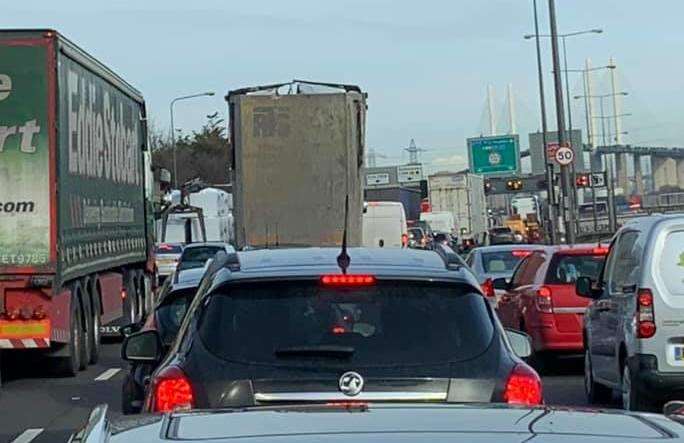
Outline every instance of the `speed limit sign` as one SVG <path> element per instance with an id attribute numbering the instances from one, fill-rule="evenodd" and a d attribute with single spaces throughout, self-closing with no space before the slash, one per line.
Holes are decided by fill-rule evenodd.
<path id="1" fill-rule="evenodd" d="M 574 159 L 574 151 L 568 147 L 564 146 L 557 149 L 555 153 L 555 159 L 558 164 L 564 166 L 568 165 L 572 163 Z"/>

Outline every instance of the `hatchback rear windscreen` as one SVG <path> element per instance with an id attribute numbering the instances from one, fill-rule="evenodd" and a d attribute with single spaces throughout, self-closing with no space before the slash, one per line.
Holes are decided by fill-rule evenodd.
<path id="1" fill-rule="evenodd" d="M 375 285 L 350 288 L 330 288 L 311 281 L 279 282 L 237 285 L 212 297 L 200 320 L 199 335 L 209 351 L 222 359 L 240 363 L 283 365 L 313 365 L 317 364 L 368 367 L 419 365 L 462 361 L 476 357 L 487 349 L 494 335 L 492 321 L 481 295 L 468 292 L 459 286 L 402 282 L 379 282 Z"/>
<path id="2" fill-rule="evenodd" d="M 183 252 L 183 247 L 179 244 L 175 244 L 164 243 L 158 244 L 155 248 L 155 254 L 179 254 Z"/>
<path id="3" fill-rule="evenodd" d="M 605 259 L 605 255 L 556 255 L 552 260 L 547 273 L 546 283 L 551 284 L 574 284 L 579 276 L 590 277 L 593 281 L 597 280 Z"/>
<path id="4" fill-rule="evenodd" d="M 180 269 L 189 269 L 203 267 L 209 259 L 213 259 L 218 251 L 224 250 L 224 248 L 219 246 L 207 246 L 205 247 L 200 247 L 186 248 L 181 256 Z"/>
<path id="5" fill-rule="evenodd" d="M 482 254 L 482 261 L 485 272 L 490 273 L 512 273 L 514 269 L 517 265 L 525 256 L 529 255 L 533 251 L 516 251 L 508 250 L 506 251 L 490 252 Z"/>

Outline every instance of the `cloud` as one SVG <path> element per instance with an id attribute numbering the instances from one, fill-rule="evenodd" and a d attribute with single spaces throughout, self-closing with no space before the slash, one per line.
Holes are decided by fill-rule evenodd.
<path id="1" fill-rule="evenodd" d="M 434 166 L 444 166 L 464 168 L 467 167 L 468 160 L 464 155 L 458 154 L 454 154 L 449 156 L 443 157 L 438 157 L 428 162 Z"/>

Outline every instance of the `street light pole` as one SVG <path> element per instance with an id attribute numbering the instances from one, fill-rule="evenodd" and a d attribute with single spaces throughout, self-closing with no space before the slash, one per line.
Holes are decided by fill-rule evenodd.
<path id="1" fill-rule="evenodd" d="M 213 96 L 216 94 L 213 92 L 205 92 L 203 93 L 194 94 L 178 97 L 173 99 L 170 103 L 170 124 L 171 138 L 172 148 L 173 168 L 173 172 L 174 188 L 178 188 L 177 158 L 176 145 L 176 140 L 174 124 L 174 106 L 176 102 L 193 98 L 207 96 Z"/>
<path id="2" fill-rule="evenodd" d="M 562 147 L 566 145 L 565 134 L 565 125 L 562 84 L 560 68 L 558 45 L 558 38 L 555 8 L 555 0 L 548 0 L 549 8 L 549 15 L 551 34 L 553 64 L 556 108 L 556 115 L 559 146 Z M 575 215 L 575 202 L 572 198 L 572 192 L 570 180 L 570 168 L 566 165 L 561 165 L 561 181 L 565 219 L 566 241 L 571 244 L 575 244 L 575 226 L 572 219 Z"/>
<path id="3" fill-rule="evenodd" d="M 556 200 L 555 195 L 555 188 L 553 178 L 553 167 L 548 157 L 546 136 L 548 131 L 546 118 L 545 101 L 541 55 L 537 5 L 537 1 L 533 0 L 534 16 L 538 77 L 540 100 L 542 127 L 542 136 L 543 154 L 547 187 L 548 231 L 551 244 L 558 244 L 558 239 L 556 225 L 555 204 Z"/>
<path id="4" fill-rule="evenodd" d="M 617 231 L 617 226 L 616 213 L 614 203 L 613 165 L 613 158 L 608 162 L 604 162 L 607 175 L 606 179 L 607 183 L 607 200 L 609 223 L 609 230 L 612 234 Z M 600 110 L 600 115 L 603 145 L 607 147 L 607 135 L 605 127 L 604 100 L 608 96 L 599 96 Z"/>

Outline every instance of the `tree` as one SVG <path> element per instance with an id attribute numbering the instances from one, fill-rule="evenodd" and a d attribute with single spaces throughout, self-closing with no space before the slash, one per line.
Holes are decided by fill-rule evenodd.
<path id="1" fill-rule="evenodd" d="M 198 177 L 207 184 L 224 184 L 229 182 L 230 150 L 230 144 L 223 119 L 211 117 L 199 132 L 193 131 L 192 135 L 186 135 L 176 139 L 176 151 L 178 175 L 178 184 L 182 183 L 190 179 Z M 154 141 L 156 148 L 152 147 L 153 166 L 164 167 L 173 173 L 173 148 L 171 144 L 165 141 L 161 134 L 156 134 Z"/>

